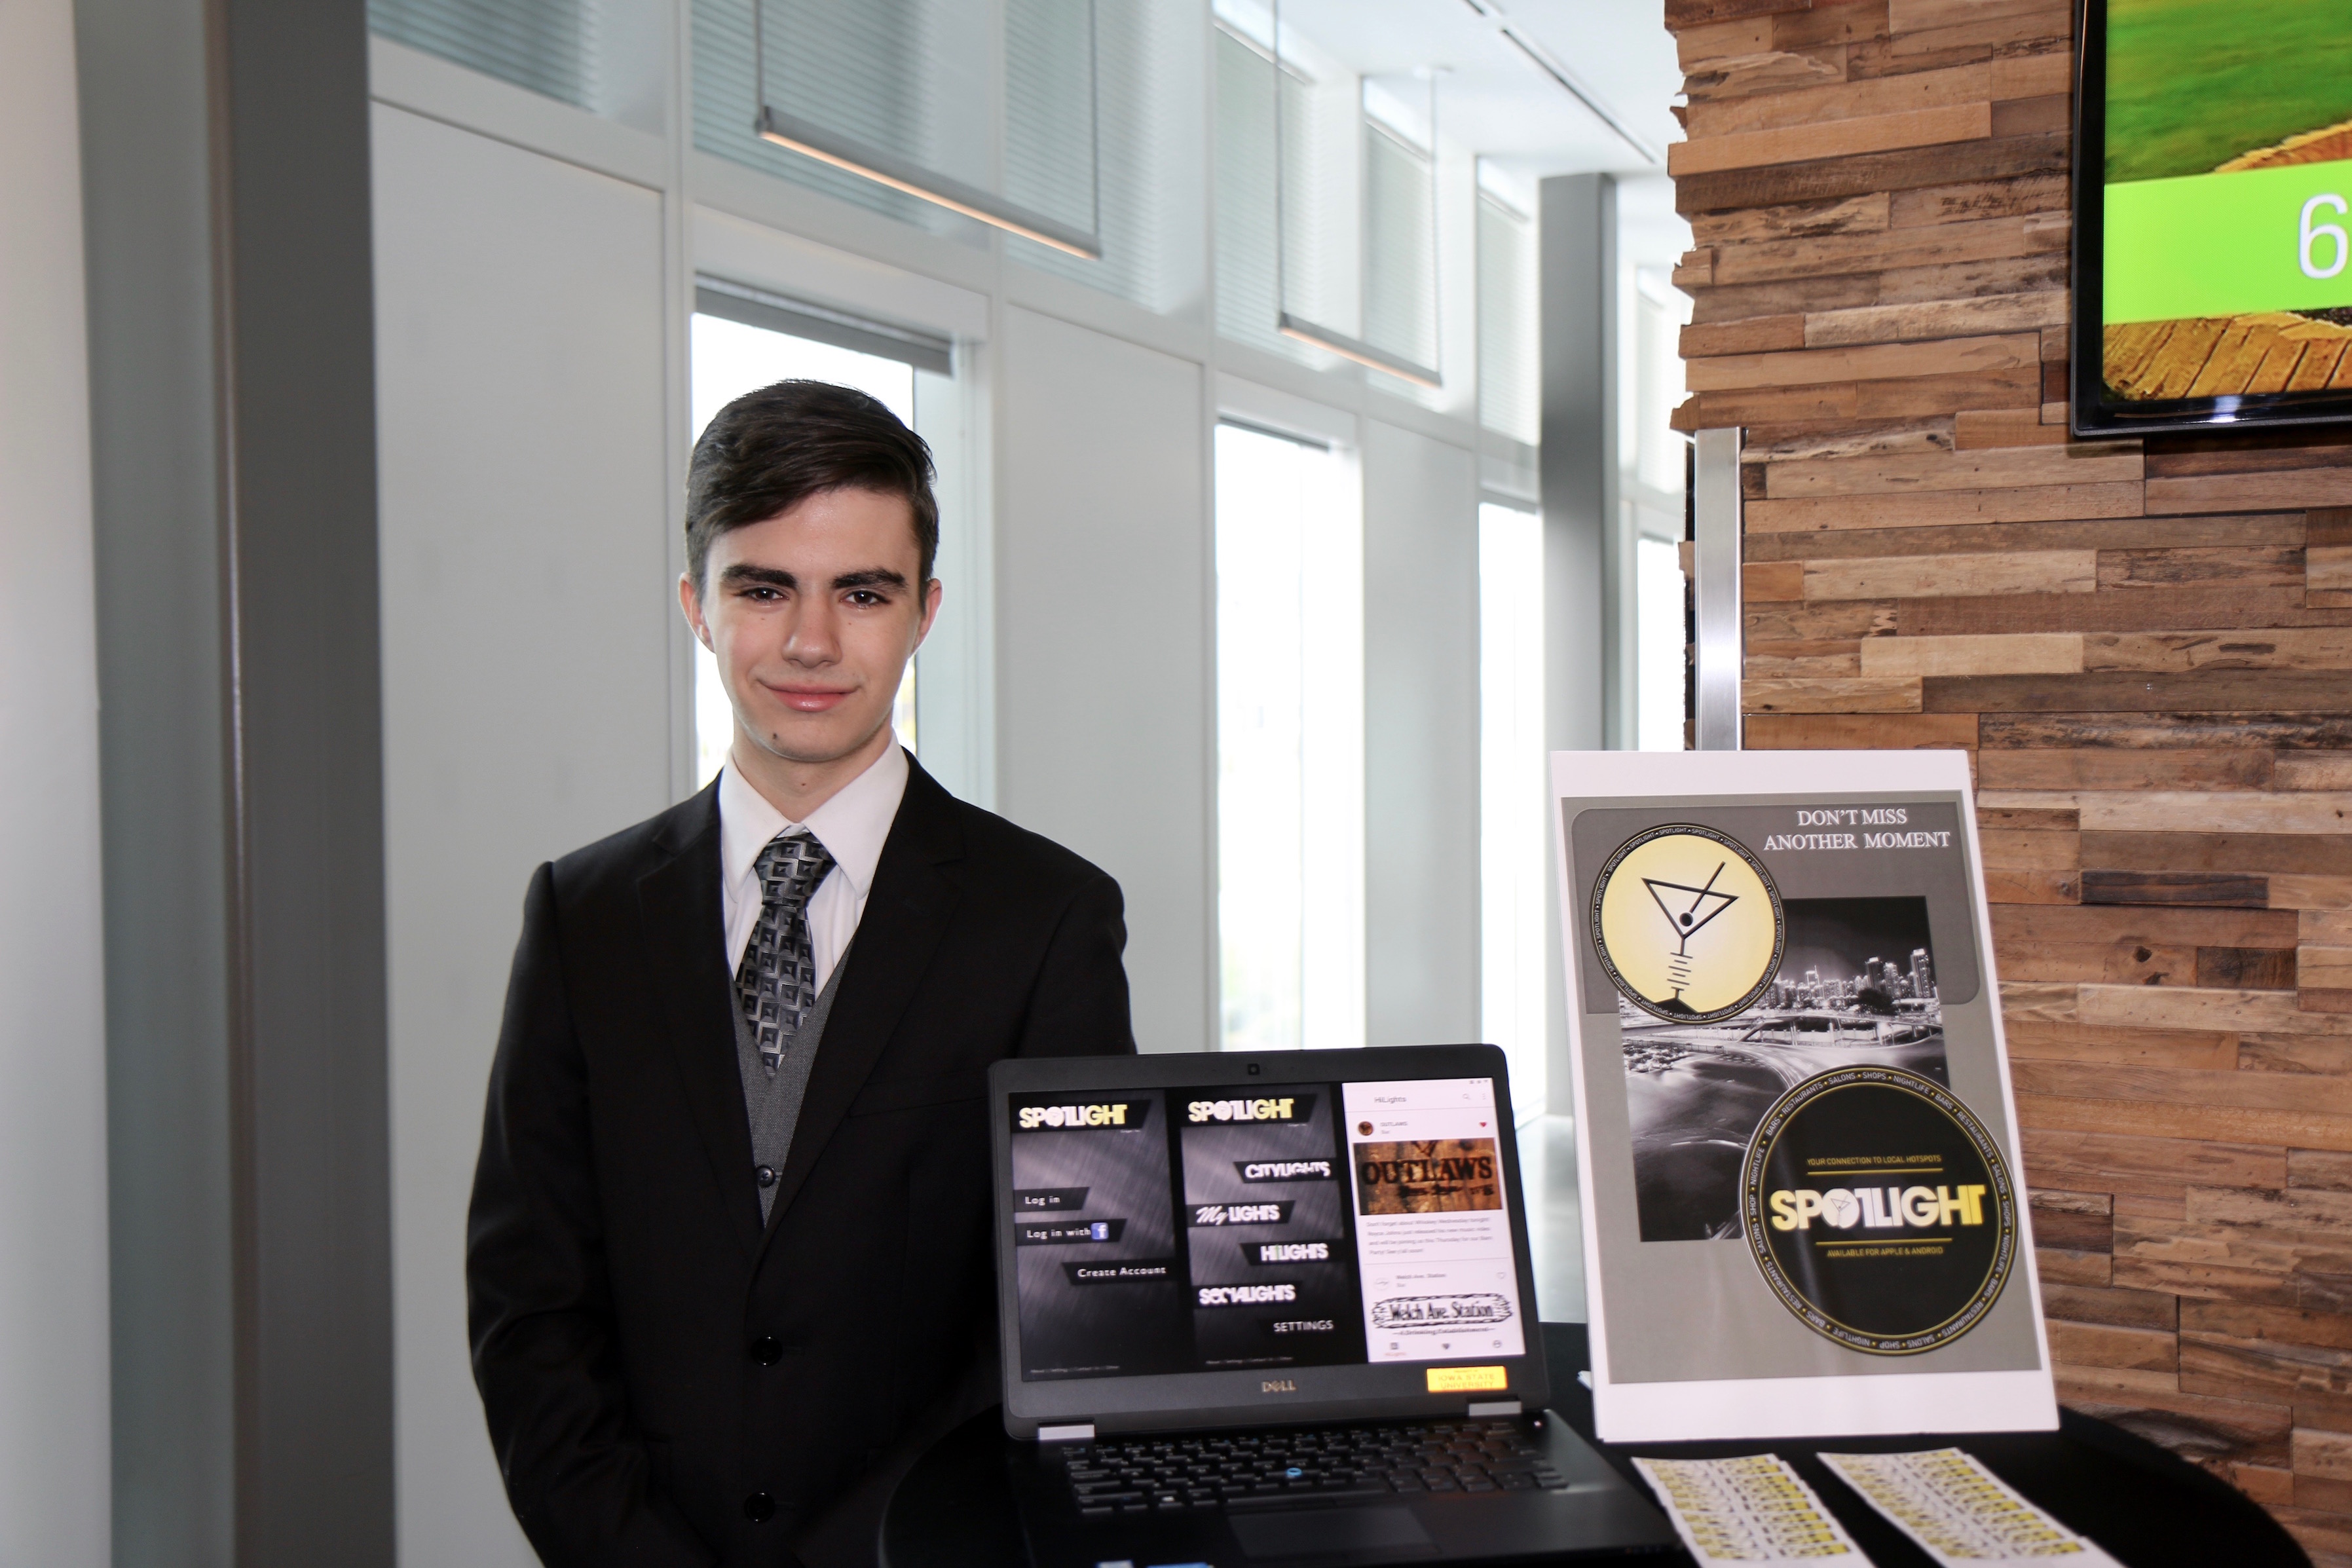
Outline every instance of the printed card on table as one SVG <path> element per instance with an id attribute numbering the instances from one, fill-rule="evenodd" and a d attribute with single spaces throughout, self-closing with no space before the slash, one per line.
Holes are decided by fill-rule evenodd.
<path id="1" fill-rule="evenodd" d="M 2120 1568 L 2114 1558 L 2021 1497 L 1973 1457 L 1954 1447 L 1916 1453 L 1873 1455 L 1820 1454 L 1821 1461 L 1944 1568 L 1976 1568 L 1986 1563 L 2011 1568 Z"/>
<path id="2" fill-rule="evenodd" d="M 1869 1562 L 1813 1491 L 1787 1463 L 1769 1454 L 1719 1460 L 1680 1460 L 1635 1457 L 1633 1463 L 1658 1496 L 1684 1544 L 1702 1568 L 1769 1563 L 1783 1568 L 1868 1568 Z"/>

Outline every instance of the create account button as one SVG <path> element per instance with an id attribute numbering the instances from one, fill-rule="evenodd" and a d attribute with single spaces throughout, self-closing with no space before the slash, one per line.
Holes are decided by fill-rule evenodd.
<path id="1" fill-rule="evenodd" d="M 1097 1262 L 1067 1262 L 1063 1265 L 1073 1286 L 1083 1286 L 1129 1283 L 1167 1283 L 1173 1278 L 1173 1261 L 1167 1259 L 1135 1259 Z"/>

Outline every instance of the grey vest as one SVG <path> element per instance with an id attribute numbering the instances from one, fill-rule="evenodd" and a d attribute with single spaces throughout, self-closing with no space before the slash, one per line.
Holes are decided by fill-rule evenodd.
<path id="1" fill-rule="evenodd" d="M 730 993 L 730 1013 L 734 1020 L 739 1065 L 751 1131 L 755 1170 L 781 1173 L 785 1165 L 813 1063 L 850 954 L 844 951 L 798 1032 L 786 1041 L 776 1072 L 771 1077 L 761 1060 L 754 1038 Z M 763 1226 L 770 1216 L 777 1189 L 776 1179 L 756 1185 Z"/>

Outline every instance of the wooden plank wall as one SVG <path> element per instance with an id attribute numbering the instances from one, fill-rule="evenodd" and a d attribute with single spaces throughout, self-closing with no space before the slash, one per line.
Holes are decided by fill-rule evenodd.
<path id="1" fill-rule="evenodd" d="M 2068 444 L 2065 429 L 2071 15 L 2053 0 L 1664 0 L 1686 77 L 1688 132 L 1670 161 L 1696 244 L 1677 275 L 1696 301 L 1680 426 L 1746 426 L 1747 737 L 1753 747 L 1965 747 L 1975 761 L 2002 984 L 2061 1396 L 2196 1458 L 2272 1508 L 2322 1563 L 2352 1568 L 2352 447 L 2347 437 Z"/>

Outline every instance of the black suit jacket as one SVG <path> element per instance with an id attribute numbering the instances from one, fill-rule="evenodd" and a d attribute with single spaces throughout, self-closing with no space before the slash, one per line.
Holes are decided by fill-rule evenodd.
<path id="1" fill-rule="evenodd" d="M 835 994 L 769 1223 L 762 1227 L 733 1030 L 724 945 L 717 785 L 647 822 L 539 868 L 530 887 L 490 1085 L 467 1240 L 469 1316 L 476 1376 L 511 1503 L 550 1568 L 776 1564 L 867 1560 L 887 1482 L 928 1433 L 993 1399 L 994 1304 L 985 1068 L 1003 1056 L 1132 1053 L 1120 890 L 1108 876 L 1055 844 L 955 799 L 913 766 Z"/>

